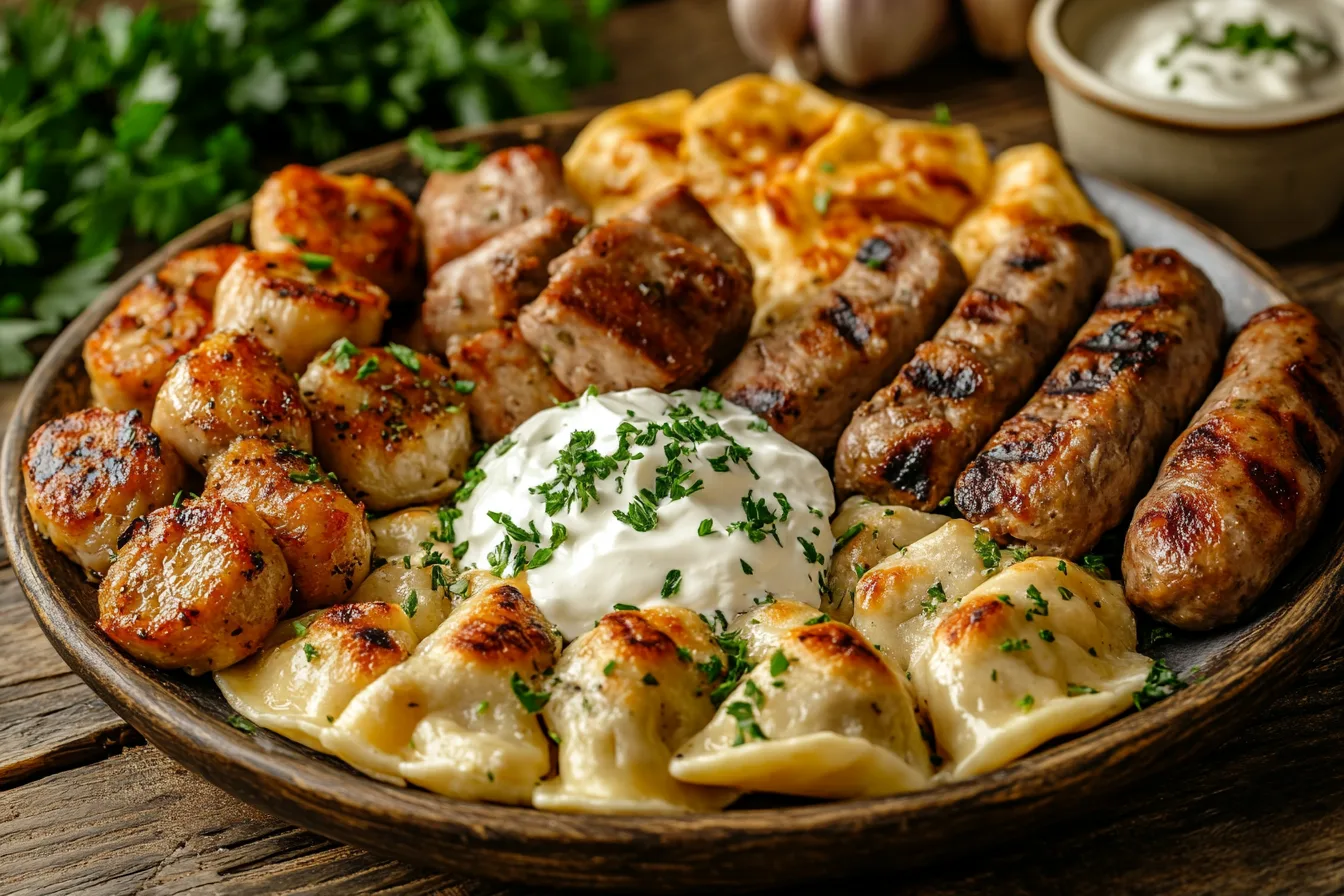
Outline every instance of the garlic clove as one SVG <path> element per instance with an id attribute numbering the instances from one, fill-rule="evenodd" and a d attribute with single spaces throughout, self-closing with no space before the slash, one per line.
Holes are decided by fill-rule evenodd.
<path id="1" fill-rule="evenodd" d="M 730 21 L 739 46 L 752 61 L 761 66 L 771 68 L 773 74 L 786 80 L 804 79 L 809 67 L 807 58 L 801 46 L 807 37 L 809 27 L 808 0 L 729 0 L 728 7 Z M 817 73 L 814 60 L 811 66 L 812 77 Z"/>
<path id="2" fill-rule="evenodd" d="M 941 46 L 940 36 L 949 22 L 948 0 L 812 0 L 812 30 L 824 68 L 838 80 L 847 85 L 857 87 L 878 79 L 901 74 L 923 61 Z"/>
<path id="3" fill-rule="evenodd" d="M 1015 61 L 1027 56 L 1027 33 L 1029 20 L 1037 0 L 962 0 L 975 44 L 982 55 L 996 60 Z"/>

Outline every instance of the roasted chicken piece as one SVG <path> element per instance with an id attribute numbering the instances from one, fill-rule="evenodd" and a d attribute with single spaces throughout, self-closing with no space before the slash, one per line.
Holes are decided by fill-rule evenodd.
<path id="1" fill-rule="evenodd" d="M 473 171 L 462 173 L 432 172 L 415 208 L 424 226 L 427 268 L 431 276 L 444 264 L 467 253 L 491 238 L 559 204 L 576 215 L 586 217 L 587 211 L 565 186 L 559 159 L 549 150 L 537 144 L 500 150 L 488 155 Z"/>
<path id="2" fill-rule="evenodd" d="M 359 349 L 347 342 L 339 343 L 310 366 L 299 382 L 313 417 L 316 452 L 325 467 L 333 471 L 350 494 L 377 511 L 442 500 L 455 492 L 473 449 L 470 419 L 460 406 L 463 397 L 447 367 L 437 359 L 396 344 L 385 348 Z"/>
<path id="3" fill-rule="evenodd" d="M 151 423 L 155 431 L 197 469 L 204 471 L 209 461 L 239 436 L 273 436 L 304 450 L 312 449 L 312 427 L 296 383 L 274 354 L 253 334 L 226 331 L 212 334 L 175 363 L 157 397 Z"/>
<path id="4" fill-rule="evenodd" d="M 362 174 L 344 175 L 329 174 L 303 165 L 288 165 L 270 176 L 253 199 L 251 233 L 254 246 L 262 252 L 282 252 L 294 248 L 331 257 L 340 266 L 375 283 L 396 300 L 413 296 L 422 229 L 410 199 L 387 180 Z"/>
<path id="5" fill-rule="evenodd" d="M 83 358 L 90 380 L 93 403 L 114 410 L 138 409 L 148 416 L 152 410 L 155 396 L 174 361 L 197 344 L 211 328 L 213 304 L 219 279 L 243 250 L 239 245 L 219 245 L 183 252 L 126 294 L 103 322 L 84 342 Z"/>
<path id="6" fill-rule="evenodd" d="M 552 279 L 541 295 L 518 315 L 521 332 L 566 387 L 577 394 L 591 385 L 604 392 L 645 386 L 663 391 L 689 387 L 732 358 L 746 339 L 754 309 L 748 276 L 684 239 L 652 225 L 619 218 L 591 231 L 575 248 L 554 262 Z"/>
<path id="7" fill-rule="evenodd" d="M 216 498 L 196 498 L 175 506 L 162 507 L 135 522 L 122 536 L 119 553 L 99 588 L 99 628 L 130 656 L 161 669 L 184 669 L 193 676 L 223 669 L 253 654 L 290 606 L 291 579 L 282 553 L 265 522 L 248 506 Z"/>
<path id="8" fill-rule="evenodd" d="M 105 573 L 115 553 L 117 541 L 127 524 L 156 508 L 170 503 L 186 483 L 187 469 L 171 446 L 163 444 L 137 409 L 118 413 L 100 408 L 89 408 L 44 424 L 30 437 L 23 461 L 26 504 L 36 529 L 62 553 L 91 572 Z"/>
<path id="9" fill-rule="evenodd" d="M 509 324 L 479 334 L 463 343 L 448 357 L 451 369 L 461 383 L 470 383 L 465 400 L 477 435 L 484 442 L 498 441 L 531 416 L 560 402 L 572 399 L 573 395 L 550 371 L 535 350 L 523 340 L 516 324 Z"/>
<path id="10" fill-rule="evenodd" d="M 548 264 L 569 249 L 585 222 L 560 206 L 554 206 L 544 214 L 524 222 L 492 238 L 470 252 L 445 264 L 437 270 L 425 295 L 422 317 L 425 339 L 440 353 L 447 354 L 458 341 L 516 319 L 519 310 L 538 295 L 548 285 Z"/>
<path id="11" fill-rule="evenodd" d="M 293 581 L 292 607 L 301 612 L 338 603 L 362 583 L 369 572 L 373 539 L 363 506 L 351 500 L 319 465 L 316 456 L 276 440 L 260 437 L 246 437 L 237 440 L 211 464 L 203 494 L 249 505 L 267 523 L 282 551 Z"/>
<path id="12" fill-rule="evenodd" d="M 374 283 L 336 264 L 331 256 L 289 250 L 280 252 L 248 252 L 236 261 L 219 285 L 215 311 L 215 329 L 234 329 L 252 332 L 283 361 L 286 367 L 297 374 L 336 340 L 344 337 L 358 345 L 371 345 L 380 339 L 389 304 L 388 295 Z"/>

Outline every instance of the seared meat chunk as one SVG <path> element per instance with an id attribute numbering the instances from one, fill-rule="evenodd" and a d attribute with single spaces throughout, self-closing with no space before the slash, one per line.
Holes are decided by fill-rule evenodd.
<path id="1" fill-rule="evenodd" d="M 446 263 L 465 254 L 491 238 L 559 204 L 578 215 L 586 215 L 586 211 L 565 186 L 560 162 L 554 153 L 542 146 L 531 145 L 500 150 L 489 155 L 472 171 L 464 173 L 432 172 L 415 209 L 424 227 L 427 268 L 431 275 Z"/>
<path id="2" fill-rule="evenodd" d="M 545 214 L 522 223 L 492 238 L 467 254 L 447 263 L 436 272 L 426 293 L 422 314 L 423 332 L 428 344 L 441 353 L 448 354 L 456 342 L 515 319 L 523 306 L 537 297 L 547 284 L 549 263 L 571 248 L 575 237 L 586 223 L 561 206 L 553 206 Z"/>
<path id="3" fill-rule="evenodd" d="M 564 385 L 577 394 L 592 385 L 604 392 L 645 386 L 664 391 L 691 386 L 735 355 L 746 339 L 754 309 L 749 280 L 743 273 L 682 238 L 648 224 L 618 218 L 592 231 L 581 243 L 554 263 L 551 284 L 518 316 L 521 331 Z"/>
<path id="4" fill-rule="evenodd" d="M 723 263 L 740 271 L 751 281 L 752 269 L 745 252 L 717 224 L 685 184 L 676 184 L 651 197 L 633 208 L 626 217 L 632 220 L 647 223 L 687 240 L 703 249 Z"/>
<path id="5" fill-rule="evenodd" d="M 449 357 L 451 369 L 459 384 L 470 383 L 466 403 L 478 438 L 486 443 L 498 441 L 531 416 L 573 396 L 551 373 L 540 357 L 522 338 L 516 324 L 509 324 L 479 334 L 461 344 Z"/>
<path id="6" fill-rule="evenodd" d="M 857 407 L 887 383 L 946 315 L 967 284 L 964 272 L 945 239 L 935 230 L 911 224 L 892 224 L 879 227 L 836 281 L 776 329 L 754 339 L 711 385 L 728 399 L 761 415 L 780 433 L 823 459 L 828 459 Z"/>

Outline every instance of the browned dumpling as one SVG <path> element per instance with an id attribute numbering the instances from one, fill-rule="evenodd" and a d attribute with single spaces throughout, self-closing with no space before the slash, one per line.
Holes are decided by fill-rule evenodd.
<path id="1" fill-rule="evenodd" d="M 374 282 L 394 298 L 407 298 L 413 291 L 420 250 L 420 224 L 409 198 L 388 181 L 362 174 L 344 175 L 328 174 L 304 165 L 288 165 L 270 176 L 253 199 L 251 237 L 258 251 L 281 252 L 295 248 L 329 256 L 340 266 Z"/>
<path id="2" fill-rule="evenodd" d="M 376 511 L 441 500 L 455 492 L 472 450 L 471 421 L 460 405 L 462 398 L 448 369 L 438 360 L 396 344 L 388 348 L 359 349 L 348 343 L 339 343 L 310 366 L 299 382 L 313 419 L 315 451 L 325 466 L 336 473 L 346 490 Z"/>
<path id="3" fill-rule="evenodd" d="M 263 436 L 237 439 L 211 465 L 203 494 L 249 505 L 268 524 L 284 556 L 293 580 L 293 606 L 299 613 L 340 602 L 364 581 L 370 569 L 373 540 L 363 506 L 351 500 L 319 465 L 315 455 Z"/>
<path id="4" fill-rule="evenodd" d="M 226 668 L 254 653 L 290 606 L 291 579 L 282 553 L 264 521 L 248 506 L 216 498 L 198 498 L 154 511 L 127 529 L 116 561 L 110 567 L 99 590 L 99 628 L 134 658 L 163 669 L 184 669 L 193 676 Z"/>
<path id="5" fill-rule="evenodd" d="M 343 337 L 358 345 L 369 345 L 379 341 L 389 302 L 388 295 L 374 283 L 334 262 L 330 255 L 293 251 L 245 253 L 232 265 L 219 286 L 215 309 L 215 328 L 251 331 L 296 374 L 335 341 Z"/>
<path id="6" fill-rule="evenodd" d="M 186 292 L 213 306 L 220 280 L 236 259 L 247 251 L 243 246 L 235 244 L 220 244 L 184 251 L 170 260 L 156 273 L 155 278 L 170 289 Z"/>
<path id="7" fill-rule="evenodd" d="M 113 410 L 136 409 L 147 415 L 152 412 L 155 396 L 173 364 L 200 341 L 210 329 L 212 316 L 209 304 L 187 293 L 174 291 L 155 279 L 148 278 L 128 292 L 84 343 L 83 358 L 90 380 L 92 403 Z"/>
<path id="8" fill-rule="evenodd" d="M 155 431 L 197 469 L 204 471 L 210 459 L 240 436 L 272 436 L 304 450 L 312 450 L 312 427 L 295 381 L 274 355 L 253 335 L 235 332 L 216 332 L 181 359 L 170 372 L 156 400 L 151 423 Z"/>
<path id="9" fill-rule="evenodd" d="M 69 558 L 94 573 L 105 573 L 115 552 L 118 538 L 129 523 L 157 507 L 169 504 L 186 483 L 187 469 L 171 446 L 163 444 L 137 409 L 118 413 L 93 407 L 44 424 L 31 436 L 22 462 L 27 507 L 37 529 Z"/>

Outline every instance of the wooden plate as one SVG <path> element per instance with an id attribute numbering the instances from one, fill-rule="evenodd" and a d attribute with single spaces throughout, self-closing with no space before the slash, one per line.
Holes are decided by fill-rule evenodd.
<path id="1" fill-rule="evenodd" d="M 1176 669 L 1199 668 L 1206 680 L 1147 710 L 1124 717 L 1088 734 L 1056 744 L 990 775 L 924 792 L 875 800 L 808 804 L 749 798 L 747 807 L 718 814 L 671 818 L 555 815 L 524 809 L 453 801 L 427 792 L 400 789 L 365 778 L 342 764 L 263 731 L 251 737 L 227 725 L 229 710 L 211 681 L 147 669 L 121 654 L 95 630 L 96 592 L 79 570 L 36 535 L 24 507 L 20 460 L 27 438 L 40 423 L 85 405 L 89 388 L 80 359 L 81 343 L 125 291 L 171 256 L 188 248 L 227 240 L 250 212 L 244 204 L 200 224 L 130 271 L 59 337 L 29 379 L 3 441 L 2 527 L 15 568 L 44 632 L 75 671 L 150 742 L 213 784 L 266 811 L 335 839 L 412 862 L 470 876 L 533 884 L 668 889 L 690 886 L 747 888 L 833 877 L 873 868 L 897 870 L 985 849 L 1001 841 L 1023 842 L 1023 827 L 1081 812 L 1107 795 L 1155 771 L 1220 743 L 1287 684 L 1344 615 L 1344 544 L 1340 543 L 1344 514 L 1334 513 L 1247 623 L 1212 636 L 1173 641 L 1160 649 Z M 1175 246 L 1207 271 L 1224 296 L 1230 326 L 1239 327 L 1255 310 L 1288 298 L 1289 290 L 1270 268 L 1221 232 L 1164 202 L 1114 182 L 1083 175 L 1081 184 L 1133 245 Z M 440 134 L 444 141 L 479 140 L 487 148 L 538 141 L 562 152 L 593 113 L 576 112 Z M 424 180 L 398 143 L 335 161 L 329 169 L 384 175 L 415 196 Z"/>

